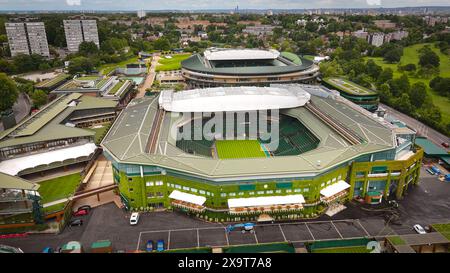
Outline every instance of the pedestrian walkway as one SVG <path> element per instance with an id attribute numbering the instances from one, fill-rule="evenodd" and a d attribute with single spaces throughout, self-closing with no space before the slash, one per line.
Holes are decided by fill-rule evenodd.
<path id="1" fill-rule="evenodd" d="M 139 91 L 137 95 L 136 94 L 136 98 L 140 98 L 145 96 L 146 90 L 152 86 L 155 79 L 156 75 L 155 69 L 159 59 L 159 56 L 154 56 L 152 59 L 150 68 L 146 78 L 143 84 L 138 90 Z"/>

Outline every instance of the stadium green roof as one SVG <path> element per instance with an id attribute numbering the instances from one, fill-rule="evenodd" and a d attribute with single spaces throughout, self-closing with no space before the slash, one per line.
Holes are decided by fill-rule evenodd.
<path id="1" fill-rule="evenodd" d="M 231 67 L 211 68 L 206 66 L 202 60 L 203 58 L 200 54 L 196 54 L 181 62 L 182 67 L 189 70 L 199 72 L 213 74 L 236 75 L 251 75 L 272 74 L 274 75 L 302 71 L 310 68 L 314 65 L 313 62 L 305 59 L 301 59 L 301 64 L 297 65 L 277 66 L 268 66 L 246 67 Z M 299 59 L 301 58 L 297 56 Z"/>
<path id="2" fill-rule="evenodd" d="M 186 153 L 176 147 L 176 141 L 169 134 L 171 126 L 178 123 L 181 117 L 174 113 L 165 115 L 161 128 L 156 155 L 144 153 L 154 117 L 158 108 L 158 96 L 153 96 L 133 100 L 117 119 L 101 144 L 105 151 L 121 163 L 158 166 L 217 181 L 259 177 L 293 177 L 300 174 L 315 174 L 334 167 L 347 161 L 366 154 L 394 149 L 394 135 L 392 131 L 373 119 L 353 109 L 344 103 L 330 98 L 320 98 L 315 96 L 311 98 L 314 104 L 323 111 L 336 118 L 364 139 L 364 143 L 356 145 L 350 145 L 332 129 L 304 107 L 294 108 L 282 110 L 281 113 L 299 119 L 320 141 L 317 148 L 299 155 L 264 158 L 226 159 L 224 160 L 199 156 Z"/>
<path id="3" fill-rule="evenodd" d="M 424 153 L 429 156 L 444 156 L 449 155 L 446 150 L 443 149 L 439 147 L 426 138 L 418 137 L 417 137 L 415 141 L 416 144 L 424 149 Z"/>
<path id="4" fill-rule="evenodd" d="M 5 189 L 13 189 L 34 190 L 38 190 L 39 186 L 39 184 L 33 183 L 15 176 L 13 176 L 0 172 L 0 188 Z"/>
<path id="5" fill-rule="evenodd" d="M 374 91 L 359 85 L 346 79 L 342 78 L 339 78 L 332 77 L 328 78 L 324 78 L 323 81 L 328 84 L 332 86 L 338 90 L 352 95 L 361 96 L 371 96 L 376 95 L 378 94 Z"/>
<path id="6" fill-rule="evenodd" d="M 76 111 L 89 109 L 108 108 L 115 108 L 118 102 L 89 96 L 84 96 L 79 93 L 71 93 L 73 94 L 62 95 L 47 105 L 40 111 L 34 114 L 21 122 L 14 127 L 5 131 L 0 134 L 0 148 L 24 144 L 60 139 L 64 139 L 74 137 L 93 136 L 96 132 L 79 128 L 66 126 L 62 123 L 69 115 Z M 74 100 L 78 100 L 78 104 L 74 106 L 67 105 Z"/>

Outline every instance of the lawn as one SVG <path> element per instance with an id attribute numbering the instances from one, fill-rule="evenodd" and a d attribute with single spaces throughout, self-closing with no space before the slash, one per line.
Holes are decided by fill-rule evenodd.
<path id="1" fill-rule="evenodd" d="M 450 223 L 445 223 L 447 224 L 433 224 L 432 226 L 435 230 L 439 232 L 448 239 L 450 240 Z"/>
<path id="2" fill-rule="evenodd" d="M 417 68 L 419 68 L 418 64 L 419 60 L 418 50 L 426 45 L 430 45 L 432 49 L 440 58 L 440 77 L 450 77 L 450 57 L 440 52 L 438 48 L 432 44 L 425 44 L 418 44 L 404 48 L 403 55 L 399 63 L 402 65 L 410 64 L 411 63 L 416 64 Z M 436 106 L 440 108 L 442 115 L 442 120 L 448 124 L 450 121 L 450 99 L 439 95 L 430 89 L 428 91 L 432 98 L 433 102 Z M 393 70 L 394 79 L 399 77 L 403 74 L 397 70 L 397 64 L 389 64 L 384 62 L 382 58 L 366 57 L 365 60 L 372 59 L 377 64 L 383 67 L 383 69 L 388 67 Z M 418 82 L 422 82 L 429 86 L 429 81 L 433 78 L 429 79 L 425 79 L 413 77 L 409 76 L 410 84 Z"/>
<path id="3" fill-rule="evenodd" d="M 106 134 L 107 131 L 110 127 L 111 123 L 107 123 L 100 125 L 103 127 L 93 128 L 89 128 L 88 130 L 95 132 L 94 138 L 96 144 L 100 144 L 100 143 Z"/>
<path id="4" fill-rule="evenodd" d="M 327 78 L 323 80 L 333 86 L 338 90 L 342 90 L 350 94 L 357 95 L 373 95 L 377 93 L 373 91 L 357 84 L 342 78 Z"/>
<path id="5" fill-rule="evenodd" d="M 119 68 L 125 68 L 127 64 L 137 63 L 138 62 L 138 58 L 137 56 L 118 63 L 103 64 L 105 65 L 100 66 L 98 70 L 99 70 L 101 74 L 106 75 L 113 71 L 114 69 Z"/>
<path id="6" fill-rule="evenodd" d="M 216 142 L 216 147 L 219 158 L 223 159 L 240 158 L 265 157 L 267 157 L 261 146 L 258 140 L 221 140 Z"/>
<path id="7" fill-rule="evenodd" d="M 295 249 L 291 244 L 285 243 L 266 243 L 268 244 L 248 245 L 229 247 L 223 248 L 223 252 L 226 253 L 295 253 Z"/>
<path id="8" fill-rule="evenodd" d="M 187 54 L 181 54 L 171 55 L 172 58 L 167 58 L 161 57 L 158 61 L 158 65 L 157 65 L 155 70 L 158 71 L 162 71 L 177 70 L 181 68 L 181 62 L 186 59 L 190 57 L 192 55 L 189 53 Z"/>
<path id="9" fill-rule="evenodd" d="M 327 248 L 317 249 L 312 251 L 312 253 L 370 253 L 371 251 L 369 248 L 368 250 L 366 246 L 352 246 L 350 247 L 345 247 Z"/>
<path id="10" fill-rule="evenodd" d="M 40 187 L 39 187 L 38 191 L 42 198 L 41 203 L 43 204 L 55 201 L 64 198 L 71 196 L 75 191 L 81 181 L 81 175 L 78 173 L 73 174 L 48 180 L 39 183 Z"/>
<path id="11" fill-rule="evenodd" d="M 113 95 L 117 93 L 124 84 L 125 82 L 123 81 L 121 81 L 117 83 L 108 93 L 108 94 Z"/>
<path id="12" fill-rule="evenodd" d="M 63 73 L 51 79 L 46 80 L 36 84 L 36 87 L 39 88 L 48 88 L 56 85 L 62 82 L 70 77 L 70 75 Z"/>

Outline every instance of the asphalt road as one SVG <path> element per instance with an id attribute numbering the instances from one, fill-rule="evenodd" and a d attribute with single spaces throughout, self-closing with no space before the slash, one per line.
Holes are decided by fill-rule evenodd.
<path id="1" fill-rule="evenodd" d="M 16 121 L 18 123 L 28 115 L 31 109 L 31 105 L 30 102 L 24 93 L 20 93 L 18 98 L 16 102 L 13 106 L 12 108 L 14 112 Z M 4 130 L 3 124 L 0 119 L 0 131 Z"/>
<path id="2" fill-rule="evenodd" d="M 439 146 L 446 149 L 440 144 L 444 142 L 449 142 L 449 137 L 442 134 L 419 121 L 388 106 L 383 104 L 380 104 L 381 107 L 385 109 L 387 114 L 391 115 L 404 122 L 410 127 L 417 131 L 418 135 L 426 137 L 434 143 Z"/>
<path id="3" fill-rule="evenodd" d="M 380 207 L 356 204 L 352 202 L 346 204 L 347 209 L 332 217 L 324 215 L 317 219 L 292 222 L 257 225 L 255 234 L 235 232 L 226 234 L 224 225 L 219 223 L 210 223 L 189 217 L 182 213 L 170 212 L 157 212 L 142 214 L 138 226 L 129 226 L 129 219 L 130 213 L 118 208 L 112 203 L 94 208 L 90 214 L 82 217 L 85 224 L 80 227 L 67 227 L 60 235 L 33 235 L 23 238 L 0 239 L 0 244 L 19 247 L 25 252 L 40 252 L 44 248 L 48 246 L 55 248 L 73 240 L 81 242 L 87 250 L 94 241 L 108 239 L 112 241 L 114 249 L 130 251 L 138 249 L 144 250 L 147 240 L 157 241 L 163 239 L 170 249 L 203 246 L 223 246 L 286 241 L 297 242 L 303 242 L 313 240 L 329 240 L 369 236 L 370 237 L 398 234 L 413 234 L 412 225 L 417 224 L 424 226 L 435 223 L 450 222 L 450 183 L 440 182 L 436 176 L 431 176 L 422 169 L 421 180 L 420 184 L 410 188 L 407 196 L 399 202 L 398 212 L 400 216 L 397 222 L 386 225 L 385 213 L 380 211 Z"/>

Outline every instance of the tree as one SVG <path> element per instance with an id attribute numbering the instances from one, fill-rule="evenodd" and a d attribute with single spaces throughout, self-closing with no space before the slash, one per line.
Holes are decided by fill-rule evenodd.
<path id="1" fill-rule="evenodd" d="M 392 98 L 392 94 L 391 92 L 388 84 L 384 83 L 377 90 L 381 101 L 385 103 L 389 104 L 389 103 Z"/>
<path id="2" fill-rule="evenodd" d="M 31 98 L 35 107 L 39 108 L 47 103 L 48 99 L 48 97 L 46 93 L 42 90 L 38 89 L 31 94 Z"/>
<path id="3" fill-rule="evenodd" d="M 374 79 L 378 79 L 379 75 L 381 74 L 382 70 L 381 66 L 377 65 L 373 60 L 369 59 L 366 63 L 366 73 Z"/>
<path id="4" fill-rule="evenodd" d="M 4 111 L 12 108 L 18 97 L 19 91 L 14 81 L 10 78 L 4 73 L 0 73 L 0 97 L 2 98 L 0 101 L 0 111 Z"/>
<path id="5" fill-rule="evenodd" d="M 170 50 L 171 46 L 168 40 L 164 37 L 163 37 L 154 41 L 153 45 L 155 49 L 160 50 L 161 50 L 165 51 Z"/>
<path id="6" fill-rule="evenodd" d="M 79 48 L 79 54 L 83 56 L 88 56 L 95 55 L 97 54 L 99 50 L 97 46 L 93 41 L 89 42 L 83 41 L 85 42 L 80 43 Z"/>
<path id="7" fill-rule="evenodd" d="M 403 54 L 403 48 L 399 47 L 397 47 L 387 51 L 384 56 L 384 60 L 389 63 L 395 63 L 399 62 Z"/>
<path id="8" fill-rule="evenodd" d="M 82 73 L 89 73 L 93 71 L 94 69 L 94 65 L 90 58 L 83 57 L 78 57 L 71 59 L 70 62 L 68 69 L 70 74 L 75 75 L 73 74 Z"/>
<path id="9" fill-rule="evenodd" d="M 389 81 L 390 89 L 393 95 L 393 96 L 398 97 L 403 94 L 408 94 L 410 89 L 410 85 L 408 76 L 404 74 L 399 78 L 398 78 Z"/>
<path id="10" fill-rule="evenodd" d="M 423 48 L 419 50 L 420 55 L 419 60 L 419 62 L 420 66 L 425 67 L 429 65 L 435 67 L 439 67 L 440 63 L 440 60 L 438 55 L 428 46 L 424 46 Z"/>
<path id="11" fill-rule="evenodd" d="M 436 92 L 440 95 L 450 97 L 450 78 L 442 78 L 438 76 L 432 80 L 430 82 L 429 86 Z"/>
<path id="12" fill-rule="evenodd" d="M 390 68 L 385 68 L 380 74 L 378 78 L 377 84 L 378 83 L 380 85 L 384 83 L 387 83 L 388 81 L 393 79 L 393 70 Z"/>
<path id="13" fill-rule="evenodd" d="M 393 104 L 396 105 L 396 109 L 397 108 L 401 111 L 407 114 L 411 113 L 415 110 L 410 102 L 410 98 L 408 94 L 406 93 L 404 93 L 400 96 L 393 100 Z"/>
<path id="14" fill-rule="evenodd" d="M 414 83 L 411 87 L 409 95 L 410 96 L 411 104 L 418 108 L 420 108 L 423 104 L 424 103 L 427 96 L 427 94 L 426 89 L 427 89 L 426 85 L 422 82 L 416 82 L 418 83 Z"/>

